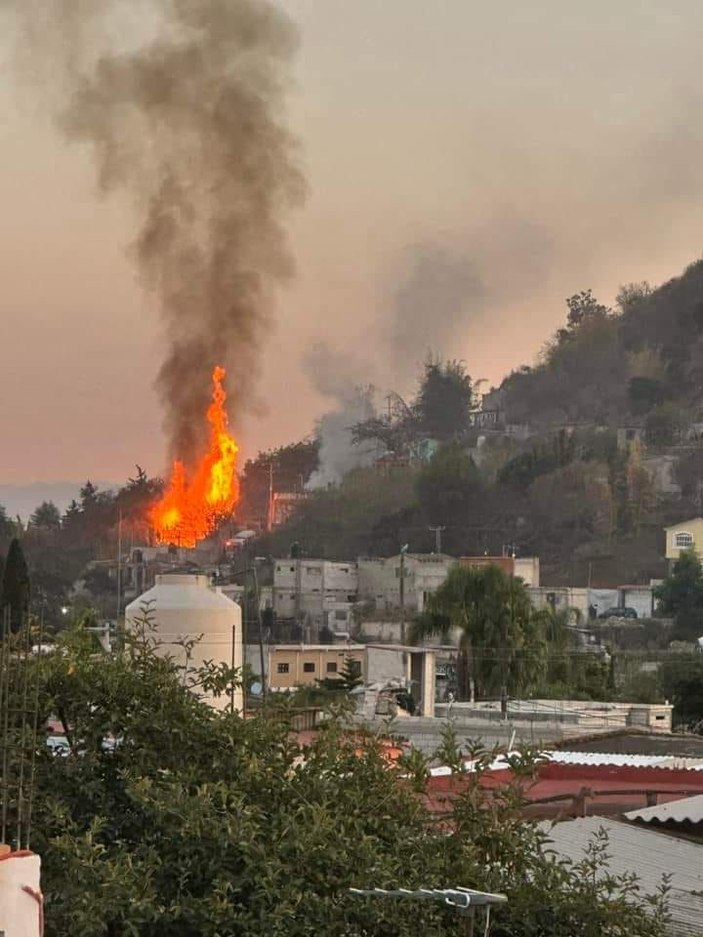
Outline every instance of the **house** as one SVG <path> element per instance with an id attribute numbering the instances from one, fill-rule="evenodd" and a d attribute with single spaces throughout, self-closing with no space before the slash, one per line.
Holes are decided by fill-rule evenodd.
<path id="1" fill-rule="evenodd" d="M 365 645 L 331 645 L 291 644 L 289 645 L 273 645 L 268 648 L 268 672 L 270 689 L 275 691 L 290 690 L 300 686 L 315 685 L 316 681 L 334 677 L 341 672 L 346 660 L 350 660 L 359 677 L 365 680 L 367 665 Z"/>
<path id="2" fill-rule="evenodd" d="M 665 528 L 666 544 L 665 555 L 667 559 L 673 561 L 677 559 L 682 551 L 694 549 L 699 555 L 703 555 L 703 517 L 696 517 Z"/>
<path id="3" fill-rule="evenodd" d="M 298 558 L 275 559 L 273 567 L 273 610 L 276 617 L 282 619 L 293 619 L 301 623 L 309 623 L 315 632 L 327 626 L 332 631 L 348 631 L 352 621 L 352 609 L 357 600 L 358 576 L 356 564 L 352 562 L 340 563 L 320 559 Z"/>
<path id="4" fill-rule="evenodd" d="M 576 615 L 585 621 L 589 616 L 589 602 L 588 589 L 584 587 L 554 586 L 538 586 L 528 586 L 528 591 L 533 607 L 540 610 L 552 607 L 556 611 L 574 611 Z"/>
<path id="5" fill-rule="evenodd" d="M 442 554 L 408 554 L 386 558 L 358 558 L 358 588 L 360 600 L 372 603 L 377 610 L 390 612 L 399 610 L 401 606 L 401 567 L 403 570 L 403 606 L 408 613 L 422 612 L 425 608 L 428 598 L 445 580 L 450 569 L 456 562 L 455 558 Z"/>
<path id="6" fill-rule="evenodd" d="M 540 583 L 540 562 L 538 557 L 518 557 L 506 554 L 499 556 L 468 556 L 460 557 L 458 561 L 461 565 L 472 568 L 480 568 L 493 565 L 499 567 L 508 575 L 522 579 L 527 587 L 538 587 Z"/>

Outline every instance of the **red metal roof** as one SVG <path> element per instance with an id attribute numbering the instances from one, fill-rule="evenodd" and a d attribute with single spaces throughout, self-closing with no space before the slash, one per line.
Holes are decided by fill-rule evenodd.
<path id="1" fill-rule="evenodd" d="M 531 817 L 575 816 L 597 812 L 602 815 L 617 814 L 655 803 L 664 803 L 703 792 L 703 772 L 684 769 L 596 765 L 567 765 L 548 763 L 539 765 L 534 778 L 519 779 L 526 801 L 525 814 Z M 433 812 L 444 813 L 450 810 L 451 800 L 460 793 L 468 782 L 467 776 L 431 777 L 428 783 L 428 806 Z M 480 785 L 489 790 L 504 785 L 515 779 L 510 770 L 484 772 L 480 778 Z"/>

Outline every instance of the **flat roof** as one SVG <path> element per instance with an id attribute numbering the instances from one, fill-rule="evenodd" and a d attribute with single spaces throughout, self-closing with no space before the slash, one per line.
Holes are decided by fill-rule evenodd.
<path id="1" fill-rule="evenodd" d="M 363 644 L 316 644 L 318 645 L 297 643 L 298 644 L 281 644 L 269 645 L 269 650 L 305 651 L 336 651 L 363 650 L 369 645 Z"/>

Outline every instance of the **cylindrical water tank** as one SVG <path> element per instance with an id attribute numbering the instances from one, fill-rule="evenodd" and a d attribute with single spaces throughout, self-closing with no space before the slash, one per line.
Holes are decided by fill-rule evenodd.
<path id="1" fill-rule="evenodd" d="M 212 585 L 207 575 L 170 573 L 156 576 L 155 585 L 128 605 L 125 611 L 126 628 L 133 630 L 146 615 L 154 628 L 153 635 L 158 643 L 157 652 L 173 657 L 178 665 L 191 671 L 209 660 L 242 669 L 242 622 L 241 607 Z M 230 695 L 203 698 L 217 709 L 224 709 L 230 706 Z M 234 707 L 241 711 L 243 700 L 242 688 L 235 689 Z M 186 646 L 194 639 L 198 639 L 189 651 Z"/>

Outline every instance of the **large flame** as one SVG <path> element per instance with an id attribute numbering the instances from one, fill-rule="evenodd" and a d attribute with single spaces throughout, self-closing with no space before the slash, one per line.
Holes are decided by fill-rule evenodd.
<path id="1" fill-rule="evenodd" d="M 225 407 L 226 396 L 222 383 L 226 373 L 224 368 L 216 366 L 212 374 L 213 394 L 206 416 L 210 429 L 209 449 L 197 464 L 191 478 L 187 477 L 185 466 L 179 459 L 174 462 L 167 490 L 151 512 L 150 519 L 157 542 L 191 547 L 211 533 L 221 518 L 231 513 L 238 499 L 239 487 L 235 469 L 238 446 L 228 432 L 228 422 Z"/>

